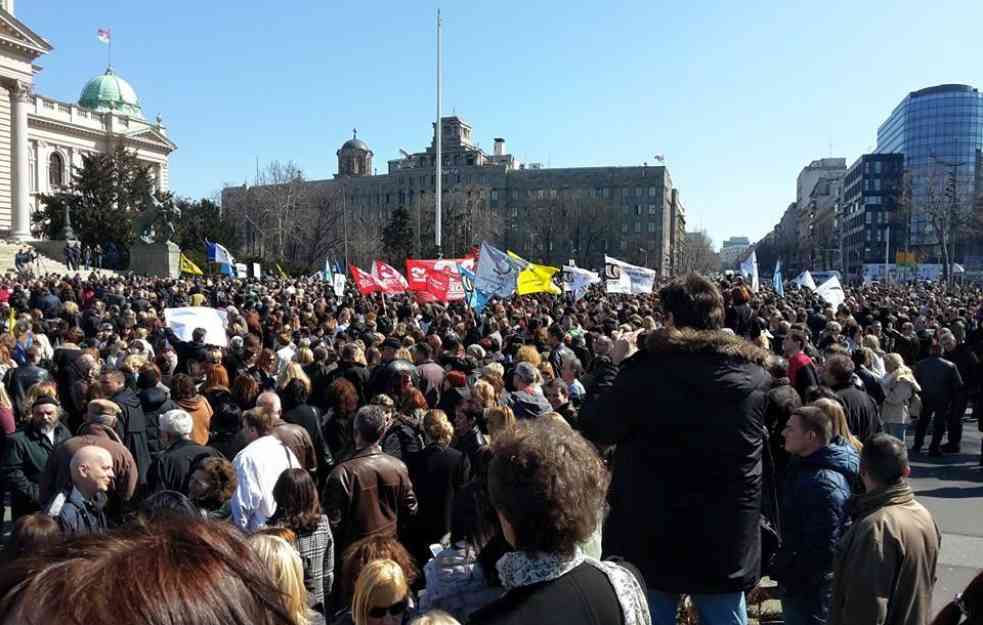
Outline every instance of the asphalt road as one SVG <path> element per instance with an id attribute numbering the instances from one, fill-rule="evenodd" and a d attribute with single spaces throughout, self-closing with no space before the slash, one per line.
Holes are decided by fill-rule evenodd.
<path id="1" fill-rule="evenodd" d="M 963 425 L 962 453 L 946 455 L 940 458 L 931 458 L 926 455 L 911 457 L 912 472 L 911 483 L 917 499 L 930 510 L 943 534 L 938 578 L 933 597 L 933 613 L 937 613 L 957 592 L 961 592 L 973 577 L 983 569 L 983 469 L 980 465 L 981 435 L 974 420 L 965 419 Z M 908 442 L 910 449 L 911 439 L 909 435 Z"/>

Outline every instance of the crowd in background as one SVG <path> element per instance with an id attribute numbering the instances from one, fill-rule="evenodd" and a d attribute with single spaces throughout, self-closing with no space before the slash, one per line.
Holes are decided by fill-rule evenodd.
<path id="1" fill-rule="evenodd" d="M 337 296 L 317 280 L 273 280 L 27 277 L 0 281 L 0 422 L 6 434 L 0 454 L 0 484 L 14 522 L 0 576 L 0 614 L 21 622 L 346 623 L 676 623 L 683 596 L 704 624 L 747 623 L 747 599 L 764 575 L 778 581 L 785 623 L 928 623 L 942 533 L 908 486 L 908 454 L 964 454 L 964 417 L 982 415 L 983 297 L 979 289 L 928 284 L 858 287 L 836 309 L 808 290 L 753 292 L 741 281 L 688 274 L 642 296 L 609 295 L 596 288 L 579 300 L 541 294 L 493 301 L 479 314 L 462 303 L 421 303 L 407 296 Z M 164 309 L 188 306 L 219 308 L 227 319 L 226 336 L 210 345 L 202 328 L 182 340 L 164 322 Z M 978 578 L 934 623 L 982 622 L 983 582 Z"/>

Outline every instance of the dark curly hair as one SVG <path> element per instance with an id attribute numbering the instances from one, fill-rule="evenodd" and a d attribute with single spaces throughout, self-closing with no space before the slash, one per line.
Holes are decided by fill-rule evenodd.
<path id="1" fill-rule="evenodd" d="M 238 485 L 238 481 L 233 464 L 225 458 L 211 457 L 201 460 L 193 469 L 199 470 L 207 474 L 209 483 L 213 486 L 202 500 L 195 502 L 210 508 L 219 508 L 233 496 Z"/>
<path id="2" fill-rule="evenodd" d="M 327 393 L 327 402 L 330 407 L 334 409 L 335 415 L 345 417 L 354 415 L 359 403 L 358 393 L 354 385 L 348 379 L 340 378 L 330 384 Z"/>
<path id="3" fill-rule="evenodd" d="M 399 565 L 407 579 L 407 584 L 412 587 L 419 577 L 420 572 L 413 558 L 403 545 L 395 537 L 384 534 L 374 534 L 352 543 L 343 553 L 340 583 L 342 598 L 345 605 L 351 604 L 355 583 L 363 568 L 369 563 L 375 560 L 386 559 L 393 560 Z"/>
<path id="4" fill-rule="evenodd" d="M 581 436 L 569 428 L 550 419 L 541 419 L 533 421 L 524 421 L 495 439 L 489 473 L 489 491 L 493 505 L 509 522 L 514 532 L 515 548 L 521 551 L 572 554 L 577 544 L 587 539 L 597 527 L 601 515 L 609 477 L 593 447 Z"/>

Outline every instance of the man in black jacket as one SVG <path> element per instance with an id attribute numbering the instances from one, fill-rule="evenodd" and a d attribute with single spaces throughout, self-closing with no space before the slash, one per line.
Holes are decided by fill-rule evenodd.
<path id="1" fill-rule="evenodd" d="M 604 553 L 627 558 L 639 567 L 648 586 L 649 606 L 655 623 L 674 623 L 679 596 L 686 593 L 694 597 L 706 625 L 747 621 L 744 592 L 754 587 L 760 577 L 763 421 L 770 378 L 764 369 L 769 353 L 723 330 L 724 300 L 714 283 L 692 272 L 663 288 L 659 295 L 666 312 L 667 327 L 647 335 L 645 348 L 626 360 L 612 388 L 602 395 L 589 397 L 579 413 L 584 436 L 601 445 L 617 444 L 609 496 L 610 513 L 604 527 Z"/>
<path id="2" fill-rule="evenodd" d="M 107 493 L 113 482 L 114 476 L 113 458 L 109 452 L 99 446 L 85 446 L 76 451 L 71 460 L 70 467 L 72 479 L 72 487 L 56 496 L 47 510 L 48 515 L 56 518 L 63 533 L 67 536 L 100 533 L 108 529 L 107 519 L 103 509 L 107 500 Z"/>
<path id="3" fill-rule="evenodd" d="M 919 362 L 915 368 L 915 376 L 922 390 L 921 394 L 923 405 L 921 414 L 916 425 L 915 437 L 911 453 L 915 454 L 920 453 L 929 424 L 934 420 L 931 441 L 929 445 L 929 455 L 938 456 L 942 454 L 940 446 L 953 403 L 963 384 L 958 368 L 951 362 L 942 357 L 942 347 L 937 341 L 930 346 L 929 357 Z"/>
<path id="4" fill-rule="evenodd" d="M 191 440 L 194 422 L 190 414 L 180 409 L 173 409 L 162 414 L 159 419 L 161 440 L 163 451 L 155 461 L 149 472 L 148 485 L 150 491 L 173 490 L 187 495 L 189 491 L 189 482 L 196 467 L 202 460 L 211 457 L 221 457 L 220 453 L 209 447 L 199 445 Z"/>
<path id="5" fill-rule="evenodd" d="M 133 391 L 125 387 L 125 375 L 119 371 L 111 370 L 102 373 L 100 379 L 101 384 L 121 410 L 117 423 L 117 431 L 136 461 L 140 478 L 138 482 L 141 486 L 145 485 L 149 468 L 152 462 L 148 442 L 147 422 L 140 400 Z"/>
<path id="6" fill-rule="evenodd" d="M 312 403 L 324 413 L 331 407 L 327 401 L 327 390 L 331 383 L 340 378 L 344 378 L 354 385 L 359 398 L 359 405 L 367 403 L 367 395 L 369 384 L 370 373 L 366 365 L 355 362 L 357 355 L 358 347 L 353 343 L 346 343 L 341 350 L 341 360 L 338 367 L 333 371 L 322 381 L 314 381 L 313 387 L 315 391 L 312 396 Z"/>
<path id="7" fill-rule="evenodd" d="M 947 432 L 948 442 L 940 447 L 941 451 L 947 453 L 959 453 L 962 434 L 962 420 L 967 409 L 970 397 L 976 394 L 979 360 L 974 351 L 964 342 L 965 330 L 957 322 L 953 332 L 945 332 L 940 336 L 945 358 L 956 365 L 963 383 L 962 387 L 956 392 L 947 421 Z"/>
<path id="8" fill-rule="evenodd" d="M 835 354 L 826 361 L 824 371 L 824 380 L 838 396 L 840 401 L 843 405 L 850 431 L 862 442 L 882 430 L 878 407 L 872 398 L 863 390 L 854 384 L 854 376 L 855 366 L 850 357 L 844 354 Z"/>
<path id="9" fill-rule="evenodd" d="M 20 418 L 26 410 L 24 403 L 29 389 L 37 383 L 47 381 L 50 376 L 47 370 L 39 366 L 42 358 L 41 348 L 37 345 L 33 345 L 27 349 L 27 359 L 24 364 L 9 370 L 5 376 L 4 383 L 9 394 L 15 418 Z"/>
<path id="10" fill-rule="evenodd" d="M 60 423 L 61 407 L 54 398 L 43 396 L 34 402 L 31 421 L 22 429 L 5 438 L 0 456 L 0 476 L 12 495 L 12 505 L 13 521 L 21 516 L 39 511 L 42 504 L 40 500 L 40 479 L 49 457 L 56 446 L 70 437 L 68 430 Z"/>

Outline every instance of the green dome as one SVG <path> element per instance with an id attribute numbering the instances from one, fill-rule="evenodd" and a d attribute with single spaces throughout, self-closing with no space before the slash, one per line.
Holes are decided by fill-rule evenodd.
<path id="1" fill-rule="evenodd" d="M 79 100 L 79 106 L 98 112 L 112 112 L 119 113 L 142 119 L 143 115 L 136 93 L 129 83 L 113 73 L 110 67 L 105 73 L 89 81 L 84 88 Z"/>

